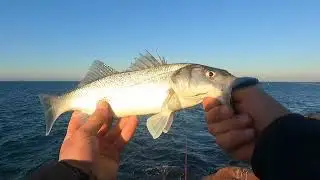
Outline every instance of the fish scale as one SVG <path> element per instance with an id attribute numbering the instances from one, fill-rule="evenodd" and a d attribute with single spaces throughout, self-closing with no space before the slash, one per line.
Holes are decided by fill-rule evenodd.
<path id="1" fill-rule="evenodd" d="M 141 83 L 152 82 L 152 81 L 157 82 L 157 80 L 161 80 L 170 78 L 171 74 L 172 73 L 173 73 L 177 70 L 186 66 L 190 64 L 174 64 L 172 65 L 166 65 L 159 67 L 137 71 L 119 73 L 112 76 L 109 76 L 92 83 L 85 86 L 86 87 L 95 86 L 93 87 L 99 86 L 103 86 L 103 87 L 107 86 L 111 88 L 111 87 L 126 86 L 130 86 Z"/>

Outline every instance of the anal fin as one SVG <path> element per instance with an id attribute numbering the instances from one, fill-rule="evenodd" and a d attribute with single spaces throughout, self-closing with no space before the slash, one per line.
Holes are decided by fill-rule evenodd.
<path id="1" fill-rule="evenodd" d="M 150 117 L 147 121 L 147 127 L 150 133 L 154 139 L 158 138 L 162 133 L 162 132 L 167 133 L 170 129 L 173 122 L 175 111 L 180 110 L 181 106 L 179 99 L 176 93 L 171 89 L 168 91 L 168 95 L 162 106 L 162 108 L 161 112 L 157 114 Z"/>
<path id="2" fill-rule="evenodd" d="M 159 113 L 150 117 L 147 121 L 147 126 L 148 130 L 154 139 L 156 139 L 160 136 L 167 126 L 169 122 L 170 125 L 170 127 L 173 120 L 173 115 L 174 113 L 170 111 L 163 111 Z"/>
<path id="3" fill-rule="evenodd" d="M 174 113 L 172 113 L 171 118 L 170 117 L 166 124 L 164 129 L 163 130 L 164 133 L 166 133 L 170 130 L 173 120 Z"/>

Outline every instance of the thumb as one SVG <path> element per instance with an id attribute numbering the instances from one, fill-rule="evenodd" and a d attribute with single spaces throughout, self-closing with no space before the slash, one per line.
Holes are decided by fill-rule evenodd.
<path id="1" fill-rule="evenodd" d="M 98 132 L 105 122 L 107 122 L 112 116 L 108 103 L 104 101 L 98 103 L 95 111 L 89 118 L 87 123 L 84 124 L 80 129 L 89 135 L 97 135 Z"/>

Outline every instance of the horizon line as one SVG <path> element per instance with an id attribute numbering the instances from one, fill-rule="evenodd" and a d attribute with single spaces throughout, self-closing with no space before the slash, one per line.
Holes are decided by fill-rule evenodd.
<path id="1" fill-rule="evenodd" d="M 0 80 L 0 82 L 79 82 L 82 80 Z M 308 81 L 303 81 L 287 80 L 261 80 L 260 82 L 266 83 L 271 82 L 281 82 L 285 83 L 289 82 L 294 83 L 320 83 L 320 80 Z"/>

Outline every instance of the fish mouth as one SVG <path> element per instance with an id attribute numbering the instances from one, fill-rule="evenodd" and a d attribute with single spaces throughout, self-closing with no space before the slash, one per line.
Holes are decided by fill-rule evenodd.
<path id="1" fill-rule="evenodd" d="M 259 80 L 257 78 L 251 77 L 238 77 L 240 78 L 235 78 L 231 83 L 229 87 L 226 95 L 229 103 L 229 107 L 230 107 L 235 110 L 233 98 L 232 99 L 233 95 L 232 94 L 236 91 L 242 89 L 247 88 L 251 86 L 255 86 L 255 85 L 259 84 Z"/>
<path id="2" fill-rule="evenodd" d="M 228 106 L 233 108 L 234 104 L 232 98 L 232 94 L 236 91 L 240 89 L 246 88 L 252 86 L 253 86 L 259 83 L 259 81 L 257 78 L 249 77 L 240 77 L 238 78 L 234 77 L 234 78 L 226 88 L 224 91 L 223 95 L 223 99 L 224 101 Z"/>
<path id="3" fill-rule="evenodd" d="M 208 94 L 208 90 L 207 92 L 200 93 L 194 94 L 196 95 L 185 96 L 185 98 L 192 99 L 200 99 L 204 97 Z"/>

